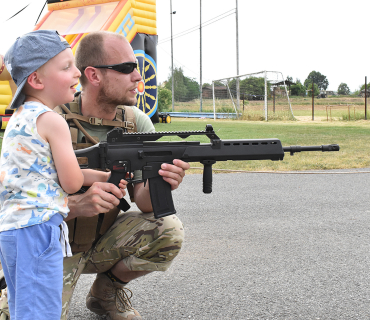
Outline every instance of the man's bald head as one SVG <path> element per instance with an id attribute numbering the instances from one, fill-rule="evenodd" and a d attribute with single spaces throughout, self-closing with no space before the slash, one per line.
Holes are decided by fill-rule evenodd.
<path id="1" fill-rule="evenodd" d="M 80 80 L 82 87 L 87 83 L 87 79 L 84 73 L 84 69 L 89 66 L 102 65 L 108 64 L 109 54 L 110 48 L 115 41 L 122 41 L 130 45 L 126 38 L 122 35 L 106 31 L 96 31 L 88 34 L 80 41 L 75 54 L 75 61 L 77 68 L 81 71 L 81 76 Z M 101 68 L 101 73 L 105 74 L 106 70 Z"/>

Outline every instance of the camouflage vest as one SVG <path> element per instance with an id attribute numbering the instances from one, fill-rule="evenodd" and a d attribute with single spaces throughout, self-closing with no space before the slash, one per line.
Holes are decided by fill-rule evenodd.
<path id="1" fill-rule="evenodd" d="M 108 120 L 99 118 L 87 117 L 81 115 L 80 110 L 81 99 L 80 95 L 76 95 L 74 101 L 66 105 L 58 106 L 53 110 L 60 114 L 69 124 L 73 147 L 75 150 L 85 148 L 93 145 L 99 142 L 97 137 L 90 136 L 79 123 L 84 122 L 99 126 L 101 125 L 105 126 L 122 127 L 127 132 L 137 132 L 136 120 L 134 112 L 131 107 L 122 106 L 118 106 L 115 120 Z M 93 217 L 79 217 L 67 221 L 69 232 L 69 240 L 73 253 L 88 251 L 94 243 L 110 228 L 115 221 L 119 212 L 119 208 L 115 208 L 106 213 L 101 213 Z M 80 129 L 84 135 L 85 142 L 78 142 L 78 136 Z M 128 188 L 133 201 L 133 190 L 131 184 Z"/>

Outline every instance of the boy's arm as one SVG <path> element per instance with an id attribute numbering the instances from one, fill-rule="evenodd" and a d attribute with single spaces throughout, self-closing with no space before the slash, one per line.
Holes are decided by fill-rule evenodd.
<path id="1" fill-rule="evenodd" d="M 107 172 L 90 169 L 82 169 L 83 177 L 84 175 L 84 180 L 83 185 L 86 186 L 90 186 L 95 182 L 107 182 L 110 176 L 110 172 Z"/>
<path id="2" fill-rule="evenodd" d="M 61 116 L 53 112 L 45 112 L 38 117 L 37 122 L 37 129 L 39 134 L 50 146 L 52 155 L 58 176 L 60 184 L 63 189 L 66 193 L 72 194 L 78 191 L 84 183 L 84 177 L 78 163 L 72 147 L 72 142 L 68 125 Z"/>

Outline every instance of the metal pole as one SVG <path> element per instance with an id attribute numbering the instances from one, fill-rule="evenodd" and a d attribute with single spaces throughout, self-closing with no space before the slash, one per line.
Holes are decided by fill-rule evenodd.
<path id="1" fill-rule="evenodd" d="M 214 81 L 212 81 L 212 85 L 213 99 L 213 104 L 214 116 L 214 120 L 216 120 L 215 104 L 215 94 Z"/>
<path id="2" fill-rule="evenodd" d="M 239 75 L 239 46 L 238 27 L 238 0 L 236 0 L 236 51 L 237 69 L 237 75 Z M 236 80 L 237 99 L 237 109 L 240 110 L 240 89 L 239 76 Z"/>
<path id="3" fill-rule="evenodd" d="M 171 22 L 171 65 L 172 83 L 172 112 L 174 112 L 174 81 L 173 64 L 173 41 L 172 24 L 172 17 L 173 13 L 172 8 L 172 0 L 170 0 Z"/>
<path id="4" fill-rule="evenodd" d="M 267 73 L 265 70 L 264 74 L 265 90 L 264 100 L 265 116 L 265 120 L 268 121 L 268 114 L 267 97 Z"/>
<path id="5" fill-rule="evenodd" d="M 202 0 L 200 0 L 200 112 L 202 112 Z"/>
<path id="6" fill-rule="evenodd" d="M 312 121 L 314 121 L 314 83 L 312 80 Z"/>
<path id="7" fill-rule="evenodd" d="M 365 76 L 365 120 L 367 120 L 367 76 Z"/>

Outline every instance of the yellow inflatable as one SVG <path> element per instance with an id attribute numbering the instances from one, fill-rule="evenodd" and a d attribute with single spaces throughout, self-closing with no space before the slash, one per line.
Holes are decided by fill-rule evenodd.
<path id="1" fill-rule="evenodd" d="M 4 62 L 4 58 L 1 54 L 0 57 L 0 116 L 5 114 L 5 110 L 8 106 L 9 105 L 16 90 L 16 86 L 5 66 Z"/>
<path id="2" fill-rule="evenodd" d="M 42 18 L 35 27 L 34 30 L 43 29 L 56 29 L 69 42 L 74 53 L 80 40 L 88 33 L 93 31 L 104 30 L 122 34 L 130 41 L 139 62 L 141 73 L 143 80 L 142 86 L 144 88 L 138 97 L 138 103 L 137 107 L 146 113 L 151 117 L 153 122 L 158 122 L 157 101 L 157 85 L 156 77 L 157 73 L 156 62 L 156 45 L 157 41 L 156 18 L 156 0 L 81 0 L 57 1 L 53 0 L 48 2 L 48 11 Z M 16 86 L 5 66 L 3 57 L 0 56 L 0 116 L 6 113 L 5 109 L 9 105 L 16 90 Z"/>

